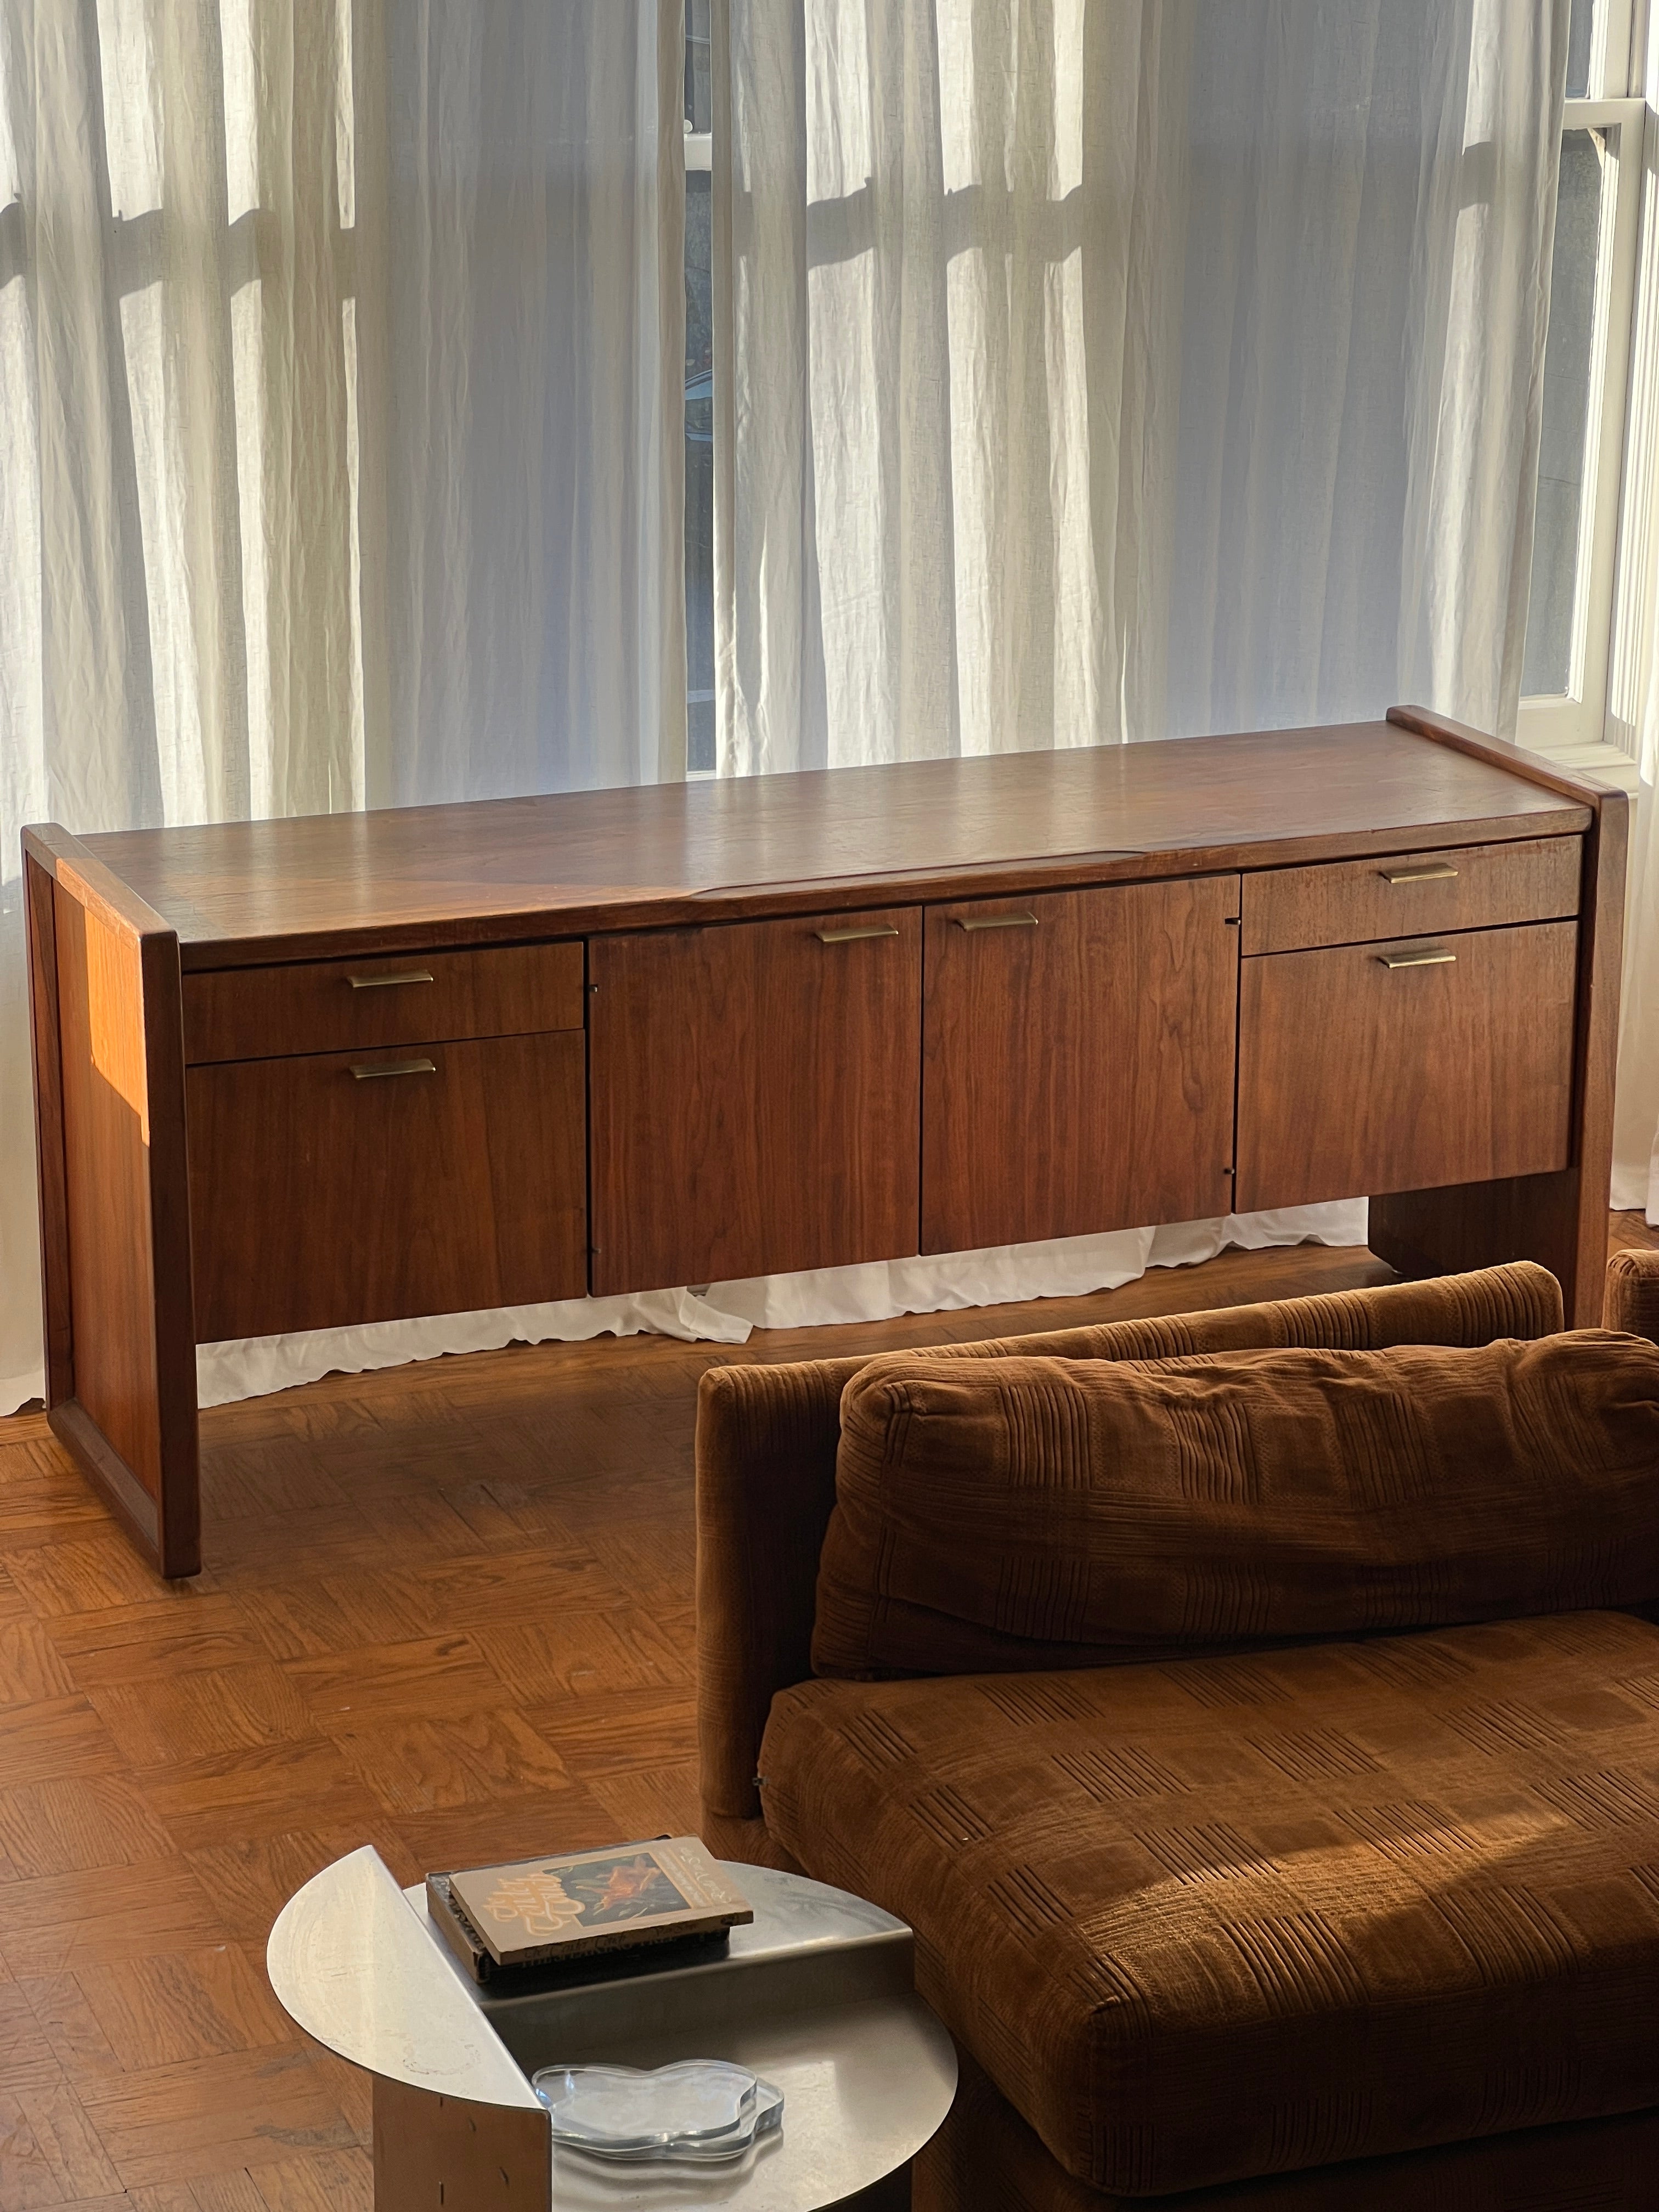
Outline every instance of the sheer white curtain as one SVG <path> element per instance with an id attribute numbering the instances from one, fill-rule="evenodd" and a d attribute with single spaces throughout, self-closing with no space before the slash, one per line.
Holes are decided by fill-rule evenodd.
<path id="1" fill-rule="evenodd" d="M 717 642 L 721 768 L 728 773 L 1104 741 L 1163 725 L 1162 641 L 1170 569 L 1194 13 L 1187 0 L 807 0 L 800 9 L 729 0 L 729 106 L 716 109 L 717 246 Z"/>
<path id="2" fill-rule="evenodd" d="M 1128 739 L 1372 714 L 1407 696 L 1496 729 L 1512 726 L 1520 690 L 1567 0 L 1059 0 L 729 1 L 724 234 L 720 649 L 726 771 Z"/>
<path id="3" fill-rule="evenodd" d="M 1189 107 L 1178 420 L 1168 627 L 1152 646 L 1167 675 L 1170 732 L 1177 734 L 1367 717 L 1407 699 L 1507 735 L 1516 723 L 1528 597 L 1568 9 L 1498 0 L 1198 0 Z"/>
<path id="4" fill-rule="evenodd" d="M 18 871 L 21 823 L 52 817 L 77 831 L 653 780 L 683 772 L 684 720 L 679 489 L 684 331 L 679 4 L 665 0 L 0 0 L 0 1411 L 40 1390 L 38 1272 Z M 209 1396 L 301 1371 L 273 1352 L 260 1365 L 220 1362 Z"/>
<path id="5" fill-rule="evenodd" d="M 1021 0 L 726 1 L 729 73 L 717 112 L 717 654 L 723 772 L 1081 744 L 1372 716 L 1407 698 L 1508 732 L 1519 700 L 1568 6 L 1559 0 Z M 1364 1202 L 723 1289 L 720 1302 L 758 1321 L 798 1320 L 1087 1287 L 1239 1243 L 1364 1239 Z"/>

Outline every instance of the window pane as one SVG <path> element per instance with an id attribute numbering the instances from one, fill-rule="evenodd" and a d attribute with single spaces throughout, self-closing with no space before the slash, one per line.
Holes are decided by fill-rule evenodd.
<path id="1" fill-rule="evenodd" d="M 1590 61 L 1597 0 L 1572 0 L 1570 21 L 1565 92 L 1568 98 L 1585 97 L 1589 94 Z"/>
<path id="2" fill-rule="evenodd" d="M 686 40 L 685 117 L 691 131 L 705 134 L 712 129 L 712 91 L 710 72 L 710 33 L 709 18 L 711 0 L 686 0 L 685 11 Z"/>
<path id="3" fill-rule="evenodd" d="M 1598 135 L 1585 130 L 1564 133 L 1545 366 L 1540 468 L 1522 688 L 1525 695 L 1565 695 L 1568 690 L 1580 521 L 1583 495 L 1596 271 L 1601 228 L 1602 149 Z"/>
<path id="4" fill-rule="evenodd" d="M 688 673 L 688 766 L 695 771 L 715 768 L 714 686 L 713 389 L 711 277 L 711 178 L 706 171 L 686 177 L 685 276 L 686 300 L 684 525 Z"/>

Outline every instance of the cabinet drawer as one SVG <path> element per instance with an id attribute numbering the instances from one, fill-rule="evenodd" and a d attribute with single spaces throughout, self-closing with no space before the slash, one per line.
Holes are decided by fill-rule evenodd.
<path id="1" fill-rule="evenodd" d="M 1237 1206 L 1249 1210 L 1556 1171 L 1569 1164 L 1577 924 L 1565 922 L 1246 958 L 1241 963 Z"/>
<path id="2" fill-rule="evenodd" d="M 1565 836 L 1374 858 L 1246 874 L 1243 882 L 1241 950 L 1247 956 L 1574 917 L 1579 910 L 1582 839 Z"/>
<path id="3" fill-rule="evenodd" d="M 572 1297 L 586 1291 L 585 1036 L 568 1030 L 420 1048 L 199 1065 L 185 1076 L 198 1337 L 205 1341 Z"/>
<path id="4" fill-rule="evenodd" d="M 373 957 L 262 968 L 193 972 L 183 978 L 185 1061 L 196 1064 L 580 1028 L 583 1019 L 583 945 L 577 941 Z"/>

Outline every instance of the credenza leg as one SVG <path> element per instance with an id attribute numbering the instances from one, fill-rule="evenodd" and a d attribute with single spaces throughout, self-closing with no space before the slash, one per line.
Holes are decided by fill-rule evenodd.
<path id="1" fill-rule="evenodd" d="M 1567 1328 L 1601 1326 L 1607 1240 L 1607 1183 L 1605 1176 L 1592 1188 L 1578 1170 L 1559 1173 L 1415 1192 L 1371 1200 L 1370 1249 L 1403 1274 L 1413 1277 L 1459 1272 L 1526 1258 L 1547 1267 L 1561 1284 Z"/>
<path id="2" fill-rule="evenodd" d="M 198 1449 L 179 959 L 177 937 L 70 838 L 32 831 L 26 872 L 49 1419 L 55 1435 L 167 1577 L 200 1570 Z"/>

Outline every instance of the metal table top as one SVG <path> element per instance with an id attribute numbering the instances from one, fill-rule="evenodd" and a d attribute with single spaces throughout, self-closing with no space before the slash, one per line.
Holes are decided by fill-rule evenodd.
<path id="1" fill-rule="evenodd" d="M 367 1846 L 326 1868 L 289 1899 L 270 1932 L 266 1960 L 274 1991 L 302 2029 L 343 2058 L 389 2081 L 508 2114 L 542 2112 L 527 2077 L 541 2065 L 589 2060 L 649 2067 L 693 2056 L 734 2059 L 785 2091 L 782 2129 L 729 2168 L 614 2168 L 561 2148 L 551 2156 L 549 2206 L 575 2212 L 620 2212 L 626 2207 L 741 2206 L 744 2212 L 810 2212 L 838 2203 L 903 2166 L 942 2124 L 954 2095 L 957 2065 L 950 2037 L 913 1990 L 913 1937 L 905 1924 L 861 1899 L 805 1878 L 744 1864 L 729 1869 L 756 1909 L 753 1924 L 733 1929 L 725 1952 L 636 1972 L 605 1968 L 592 1981 L 479 1987 L 459 1965 L 428 1917 L 423 1888 L 401 1892 L 377 1853 Z"/>

